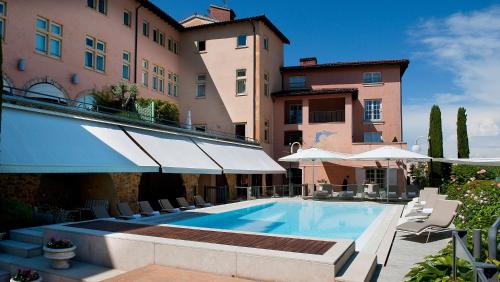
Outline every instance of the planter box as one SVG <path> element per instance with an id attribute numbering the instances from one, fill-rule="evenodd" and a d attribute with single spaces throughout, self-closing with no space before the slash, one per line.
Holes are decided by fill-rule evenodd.
<path id="1" fill-rule="evenodd" d="M 61 249 L 55 249 L 44 246 L 43 249 L 45 253 L 44 255 L 47 259 L 51 260 L 51 267 L 55 269 L 67 269 L 70 267 L 69 260 L 75 256 L 76 245 L 69 248 Z"/>

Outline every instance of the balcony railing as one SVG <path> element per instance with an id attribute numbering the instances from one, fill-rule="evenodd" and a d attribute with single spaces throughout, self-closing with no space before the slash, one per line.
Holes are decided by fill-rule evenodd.
<path id="1" fill-rule="evenodd" d="M 345 122 L 345 111 L 343 110 L 337 110 L 333 111 L 311 111 L 309 114 L 309 122 L 312 123 L 318 123 L 339 122 Z"/>

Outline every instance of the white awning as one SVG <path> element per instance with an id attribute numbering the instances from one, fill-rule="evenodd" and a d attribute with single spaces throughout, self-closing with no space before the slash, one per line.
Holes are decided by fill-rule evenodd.
<path id="1" fill-rule="evenodd" d="M 198 138 L 194 138 L 195 143 L 216 162 L 222 167 L 224 173 L 233 174 L 279 174 L 286 173 L 286 170 L 265 153 L 261 148 L 254 146 L 239 145 L 235 143 L 220 141 L 215 141 Z"/>
<path id="2" fill-rule="evenodd" d="M 130 136 L 161 165 L 163 173 L 181 173 L 204 174 L 222 174 L 222 169 L 213 161 L 188 137 L 156 130 L 145 130 L 126 127 L 125 129 Z"/>
<path id="3" fill-rule="evenodd" d="M 13 106 L 3 106 L 0 146 L 0 173 L 88 173 L 111 172 L 159 172 L 159 165 L 142 151 L 118 126 L 61 114 L 52 114 L 46 111 Z"/>
<path id="4" fill-rule="evenodd" d="M 500 166 L 500 158 L 471 158 L 467 159 L 449 158 L 433 158 L 434 161 L 456 164 L 476 165 L 485 166 Z"/>

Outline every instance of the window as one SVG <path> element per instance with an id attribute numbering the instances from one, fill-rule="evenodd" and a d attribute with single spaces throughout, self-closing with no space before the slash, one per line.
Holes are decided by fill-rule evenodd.
<path id="1" fill-rule="evenodd" d="M 204 40 L 200 41 L 197 41 L 197 48 L 199 52 L 206 51 L 206 41 Z"/>
<path id="2" fill-rule="evenodd" d="M 382 81 L 381 76 L 381 72 L 365 72 L 367 73 L 363 73 L 363 83 L 368 84 L 381 83 Z"/>
<path id="3" fill-rule="evenodd" d="M 161 46 L 165 46 L 165 37 L 164 33 L 160 32 L 159 35 L 159 43 Z"/>
<path id="4" fill-rule="evenodd" d="M 178 78 L 177 74 L 170 72 L 169 71 L 168 78 L 168 95 L 171 96 L 177 97 L 178 95 Z"/>
<path id="5" fill-rule="evenodd" d="M 85 66 L 88 68 L 93 69 L 100 72 L 104 72 L 106 63 L 105 64 L 106 56 L 106 43 L 100 40 L 94 38 L 90 36 L 87 36 L 85 42 L 85 48 L 86 46 L 85 55 Z"/>
<path id="6" fill-rule="evenodd" d="M 270 95 L 269 84 L 269 75 L 266 73 L 264 73 L 264 94 L 265 96 L 269 96 Z"/>
<path id="7" fill-rule="evenodd" d="M 197 98 L 201 98 L 205 97 L 206 93 L 205 94 L 206 88 L 206 81 L 207 75 L 205 74 L 198 74 L 197 76 L 196 85 L 197 89 L 196 90 L 196 96 Z"/>
<path id="8" fill-rule="evenodd" d="M 285 122 L 288 124 L 302 124 L 302 104 L 290 104 L 288 110 L 288 114 L 285 119 Z"/>
<path id="9" fill-rule="evenodd" d="M 169 51 L 173 52 L 173 39 L 169 37 L 168 40 L 167 47 Z"/>
<path id="10" fill-rule="evenodd" d="M 141 80 L 142 86 L 147 87 L 148 87 L 148 78 L 149 68 L 149 64 L 148 60 L 144 59 L 142 61 L 142 73 Z"/>
<path id="11" fill-rule="evenodd" d="M 245 130 L 246 125 L 244 124 L 235 124 L 235 136 L 238 140 L 239 139 L 245 140 L 246 132 L 246 128 Z"/>
<path id="12" fill-rule="evenodd" d="M 290 77 L 289 78 L 289 88 L 292 89 L 296 89 L 305 88 L 306 86 L 306 80 L 304 76 L 292 76 Z"/>
<path id="13" fill-rule="evenodd" d="M 143 35 L 147 37 L 149 37 L 149 23 L 147 21 L 143 21 L 142 27 L 143 31 Z"/>
<path id="14" fill-rule="evenodd" d="M 269 134 L 270 129 L 269 120 L 265 120 L 264 123 L 264 138 L 263 138 L 265 143 L 269 144 L 270 142 L 270 132 Z"/>
<path id="15" fill-rule="evenodd" d="M 157 43 L 159 43 L 159 30 L 156 28 L 154 28 L 153 31 L 153 41 Z"/>
<path id="16" fill-rule="evenodd" d="M 204 132 L 208 131 L 207 130 L 207 125 L 203 125 L 199 124 L 201 125 L 194 125 L 194 127 L 195 131 Z"/>
<path id="17" fill-rule="evenodd" d="M 246 69 L 238 69 L 236 72 L 236 94 L 238 95 L 242 95 L 246 93 Z"/>
<path id="18" fill-rule="evenodd" d="M 153 90 L 164 93 L 164 79 L 165 77 L 164 68 L 161 67 L 156 65 L 153 65 L 153 75 L 152 86 Z"/>
<path id="19" fill-rule="evenodd" d="M 5 37 L 5 31 L 6 13 L 6 3 L 2 1 L 0 1 L 0 39 L 4 39 Z"/>
<path id="20" fill-rule="evenodd" d="M 364 135 L 364 142 L 367 143 L 378 143 L 383 142 L 382 137 L 382 133 L 380 132 L 365 132 Z"/>
<path id="21" fill-rule="evenodd" d="M 124 10 L 123 15 L 123 24 L 129 27 L 131 26 L 131 12 L 127 10 Z"/>
<path id="22" fill-rule="evenodd" d="M 107 1 L 105 0 L 87 0 L 87 5 L 88 7 L 98 11 L 99 13 L 106 14 L 107 12 Z"/>
<path id="23" fill-rule="evenodd" d="M 264 37 L 263 40 L 263 46 L 265 50 L 269 50 L 269 39 L 266 37 Z"/>
<path id="24" fill-rule="evenodd" d="M 364 120 L 367 121 L 379 121 L 382 119 L 381 116 L 382 105 L 380 99 L 376 100 L 365 100 L 364 103 L 365 108 L 364 109 Z"/>
<path id="25" fill-rule="evenodd" d="M 130 80 L 130 53 L 126 51 L 124 51 L 122 55 L 123 64 L 122 67 L 122 79 L 127 81 Z"/>
<path id="26" fill-rule="evenodd" d="M 294 143 L 295 142 L 300 142 L 298 143 L 302 144 L 302 131 L 298 131 L 298 130 L 296 131 L 285 131 L 284 134 L 284 145 L 286 145 L 288 146 Z"/>
<path id="27" fill-rule="evenodd" d="M 237 40 L 237 47 L 246 47 L 247 45 L 247 36 L 245 35 L 238 35 Z"/>
<path id="28" fill-rule="evenodd" d="M 52 57 L 60 58 L 62 51 L 62 25 L 56 23 L 44 18 L 38 17 L 36 20 L 35 48 L 36 51 Z"/>
<path id="29" fill-rule="evenodd" d="M 179 43 L 177 41 L 173 41 L 173 51 L 175 54 L 179 54 Z"/>
<path id="30" fill-rule="evenodd" d="M 379 188 L 382 187 L 382 188 L 385 187 L 385 174 L 386 176 L 385 170 L 381 169 L 366 169 L 366 176 L 365 180 L 367 184 L 368 183 L 378 184 Z"/>

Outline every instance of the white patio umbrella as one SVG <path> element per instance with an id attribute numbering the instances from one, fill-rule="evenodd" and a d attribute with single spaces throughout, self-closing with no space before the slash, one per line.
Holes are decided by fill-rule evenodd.
<path id="1" fill-rule="evenodd" d="M 314 173 L 315 169 L 314 165 L 316 161 L 325 161 L 344 160 L 348 157 L 347 155 L 340 153 L 323 150 L 314 147 L 307 149 L 299 149 L 296 153 L 280 158 L 279 161 L 287 162 L 291 162 L 312 161 L 312 176 L 313 190 L 315 186 L 314 184 L 315 182 L 315 175 Z"/>
<path id="2" fill-rule="evenodd" d="M 387 202 L 389 199 L 389 178 L 388 173 L 389 165 L 389 161 L 394 160 L 403 160 L 410 161 L 408 160 L 419 161 L 429 161 L 432 159 L 427 156 L 407 150 L 402 149 L 390 146 L 384 146 L 376 149 L 353 155 L 347 158 L 350 160 L 360 160 L 387 161 L 386 178 Z"/>

